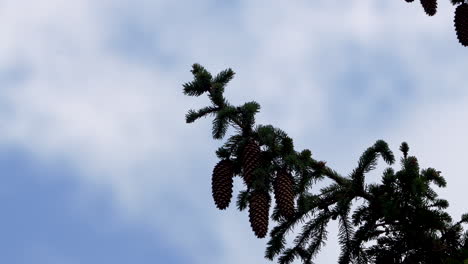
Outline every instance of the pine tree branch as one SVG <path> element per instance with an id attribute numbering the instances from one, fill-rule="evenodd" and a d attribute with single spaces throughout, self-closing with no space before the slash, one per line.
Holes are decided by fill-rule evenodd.
<path id="1" fill-rule="evenodd" d="M 370 259 L 378 257 L 396 255 L 415 261 L 425 260 L 425 251 L 433 241 L 441 241 L 453 249 L 442 250 L 444 255 L 460 248 L 456 241 L 462 229 L 461 223 L 468 223 L 468 215 L 463 215 L 462 220 L 454 224 L 449 214 L 441 210 L 448 207 L 448 201 L 437 198 L 437 193 L 429 187 L 431 182 L 442 188 L 446 186 L 446 180 L 434 169 L 430 168 L 420 171 L 416 157 L 408 156 L 409 147 L 404 141 L 400 147 L 404 157 L 401 160 L 402 169 L 395 173 L 391 167 L 384 171 L 381 183 L 365 185 L 365 174 L 376 168 L 379 154 L 388 165 L 393 164 L 395 159 L 386 142 L 379 140 L 362 154 L 356 167 L 348 177 L 344 177 L 325 165 L 326 162 L 314 160 L 309 150 L 295 151 L 293 141 L 285 132 L 270 125 L 255 127 L 255 115 L 259 112 L 260 106 L 257 102 L 248 102 L 241 106 L 233 107 L 224 96 L 224 89 L 235 73 L 230 69 L 221 72 L 214 78 L 201 65 L 193 64 L 194 81 L 184 84 L 184 94 L 192 96 L 198 96 L 206 92 L 213 105 L 199 110 L 189 110 L 185 121 L 190 122 L 210 114 L 215 114 L 212 132 L 213 137 L 219 139 L 223 138 L 230 124 L 239 131 L 215 152 L 219 158 L 232 160 L 234 175 L 241 175 L 248 164 L 253 180 L 247 188 L 238 195 L 237 205 L 239 210 L 244 210 L 248 205 L 251 190 L 260 189 L 272 192 L 276 187 L 272 187 L 278 170 L 288 169 L 294 179 L 294 193 L 287 195 L 297 199 L 297 208 L 291 218 L 286 218 L 279 213 L 278 205 L 274 208 L 272 218 L 278 225 L 271 231 L 265 254 L 266 258 L 271 259 L 280 254 L 279 263 L 291 263 L 297 256 L 305 263 L 309 263 L 324 243 L 327 234 L 325 228 L 330 219 L 335 220 L 339 215 L 339 241 L 342 247 L 339 263 L 366 263 Z M 316 217 L 303 226 L 302 233 L 294 240 L 294 247 L 285 249 L 286 244 L 285 235 L 297 225 L 317 213 Z M 255 157 L 245 159 L 245 142 L 253 140 L 263 148 L 260 152 L 261 158 Z M 312 183 L 326 178 L 333 180 L 332 184 L 320 190 L 320 194 L 314 195 L 309 193 Z M 363 198 L 366 204 L 359 207 L 352 213 L 352 221 L 347 217 L 353 200 Z M 377 244 L 365 250 L 362 244 L 372 240 L 377 240 Z M 426 243 L 424 247 L 417 245 L 420 241 Z M 286 190 L 290 190 L 288 186 L 282 187 Z M 243 162 L 250 159 L 250 163 Z"/>

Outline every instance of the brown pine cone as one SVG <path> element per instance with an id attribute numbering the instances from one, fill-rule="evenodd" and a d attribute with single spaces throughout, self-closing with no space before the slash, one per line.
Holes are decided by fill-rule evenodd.
<path id="1" fill-rule="evenodd" d="M 251 186 L 254 176 L 253 178 L 253 173 L 255 169 L 259 167 L 260 163 L 260 148 L 258 144 L 253 140 L 250 140 L 247 144 L 244 149 L 243 156 L 243 176 L 244 180 L 247 185 L 247 186 Z"/>
<path id="2" fill-rule="evenodd" d="M 326 162 L 322 161 L 320 161 L 316 164 L 318 165 L 318 169 L 322 169 L 325 168 Z"/>
<path id="3" fill-rule="evenodd" d="M 425 12 L 428 16 L 432 16 L 436 14 L 437 8 L 437 0 L 420 0 L 421 4 L 422 5 Z"/>
<path id="4" fill-rule="evenodd" d="M 212 194 L 216 207 L 222 210 L 226 209 L 229 205 L 232 197 L 233 187 L 233 166 L 232 161 L 228 160 L 221 160 L 215 167 L 213 171 L 212 178 Z"/>
<path id="5" fill-rule="evenodd" d="M 276 203 L 277 204 L 281 214 L 282 215 L 287 218 L 293 216 L 294 212 L 294 181 L 291 175 L 285 170 L 280 170 L 277 174 L 274 183 L 274 195 Z"/>
<path id="6" fill-rule="evenodd" d="M 464 46 L 468 46 L 468 4 L 466 3 L 465 3 L 458 5 L 455 11 L 454 22 L 454 24 L 456 32 L 457 37 L 460 43 Z"/>
<path id="7" fill-rule="evenodd" d="M 269 212 L 270 204 L 270 198 L 268 192 L 262 192 L 256 191 L 250 196 L 249 211 L 249 220 L 253 231 L 258 238 L 264 238 L 268 231 Z"/>

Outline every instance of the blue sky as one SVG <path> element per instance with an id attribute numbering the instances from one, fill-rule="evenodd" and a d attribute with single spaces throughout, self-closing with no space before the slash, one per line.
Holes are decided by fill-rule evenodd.
<path id="1" fill-rule="evenodd" d="M 456 219 L 468 210 L 462 199 L 468 180 L 463 164 L 467 146 L 468 89 L 466 73 L 468 50 L 458 44 L 453 27 L 453 6 L 447 1 L 440 1 L 437 16 L 427 17 L 418 2 L 357 0 L 349 1 L 234 1 L 228 5 L 212 0 L 190 1 L 130 1 L 50 0 L 46 1 L 8 0 L 2 2 L 0 10 L 1 37 L 0 46 L 0 172 L 3 180 L 0 186 L 0 263 L 34 263 L 190 263 L 268 263 L 262 258 L 267 239 L 259 240 L 253 236 L 246 212 L 238 212 L 233 205 L 226 211 L 217 211 L 212 200 L 210 186 L 212 168 L 217 161 L 214 152 L 222 142 L 211 139 L 211 122 L 203 119 L 194 124 L 184 124 L 186 110 L 208 104 L 207 98 L 193 98 L 182 95 L 182 84 L 191 80 L 190 66 L 197 61 L 214 73 L 231 66 L 237 74 L 225 93 L 234 105 L 255 99 L 263 106 L 257 120 L 259 124 L 271 124 L 284 130 L 294 139 L 297 150 L 309 148 L 316 159 L 322 160 L 343 175 L 349 174 L 363 151 L 379 139 L 384 139 L 397 156 L 400 142 L 408 141 L 411 155 L 417 156 L 423 168 L 432 167 L 442 171 L 449 184 L 439 193 L 450 202 L 449 213 Z M 336 225 L 331 224 L 328 245 L 317 258 L 317 263 L 333 263 L 337 257 Z M 384 166 L 380 166 L 368 176 L 368 183 L 378 180 Z M 236 180 L 235 189 L 241 189 L 241 182 Z"/>

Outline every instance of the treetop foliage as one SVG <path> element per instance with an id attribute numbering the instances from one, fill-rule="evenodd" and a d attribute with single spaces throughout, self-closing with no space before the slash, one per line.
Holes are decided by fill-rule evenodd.
<path id="1" fill-rule="evenodd" d="M 341 264 L 350 263 L 468 263 L 468 232 L 463 232 L 462 224 L 468 223 L 468 214 L 464 214 L 458 221 L 454 221 L 445 210 L 449 205 L 448 201 L 438 197 L 431 185 L 443 188 L 447 184 L 440 171 L 433 168 L 421 169 L 416 157 L 409 155 L 409 145 L 404 141 L 399 149 L 402 153 L 399 171 L 389 167 L 384 170 L 380 183 L 365 184 L 365 176 L 376 167 L 380 156 L 387 165 L 395 164 L 395 157 L 385 141 L 379 140 L 365 150 L 359 159 L 356 167 L 346 178 L 327 166 L 326 162 L 316 160 L 309 149 L 299 151 L 295 150 L 293 140 L 282 130 L 271 125 L 255 125 L 255 115 L 260 111 L 260 105 L 256 102 L 249 102 L 239 106 L 232 105 L 224 96 L 225 87 L 234 76 L 232 69 L 224 70 L 214 77 L 199 64 L 194 64 L 192 68 L 194 80 L 183 85 L 185 94 L 189 96 L 198 96 L 207 93 L 212 105 L 196 110 L 189 110 L 186 116 L 187 123 L 191 123 L 200 118 L 209 115 L 214 116 L 212 133 L 213 139 L 221 139 L 225 137 L 228 127 L 232 125 L 236 130 L 216 152 L 219 159 L 232 161 L 234 175 L 242 177 L 245 170 L 244 148 L 252 141 L 256 142 L 260 148 L 261 162 L 254 172 L 254 181 L 237 195 L 237 208 L 242 211 L 249 206 L 250 199 L 255 192 L 272 193 L 275 179 L 280 171 L 287 171 L 293 177 L 294 199 L 295 208 L 292 216 L 286 217 L 281 214 L 276 203 L 270 217 L 276 224 L 271 230 L 264 257 L 272 261 L 276 258 L 279 264 L 291 263 L 295 259 L 300 259 L 304 263 L 312 263 L 314 258 L 325 244 L 327 237 L 327 225 L 332 221 L 338 221 L 339 229 L 338 240 L 342 249 L 337 262 Z M 322 180 L 329 180 L 330 184 L 320 190 L 319 195 L 310 192 L 313 185 Z M 286 236 L 299 227 L 299 231 L 291 245 L 287 245 Z M 353 210 L 352 205 L 359 199 L 364 202 Z"/>

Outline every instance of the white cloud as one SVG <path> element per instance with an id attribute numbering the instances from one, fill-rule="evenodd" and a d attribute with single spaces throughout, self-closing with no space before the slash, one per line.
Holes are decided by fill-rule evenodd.
<path id="1" fill-rule="evenodd" d="M 211 140 L 208 120 L 189 125 L 184 124 L 185 110 L 205 104 L 207 99 L 183 97 L 181 84 L 191 80 L 190 65 L 198 61 L 214 72 L 231 66 L 237 73 L 226 94 L 236 104 L 251 100 L 259 101 L 263 107 L 258 119 L 259 123 L 275 125 L 290 133 L 299 148 L 310 148 L 316 158 L 323 160 L 345 175 L 353 168 L 360 154 L 379 138 L 388 139 L 396 155 L 400 142 L 406 139 L 420 160 L 445 172 L 452 195 L 447 194 L 456 214 L 462 211 L 461 188 L 467 179 L 460 177 L 464 170 L 458 163 L 463 156 L 464 128 L 461 124 L 466 108 L 463 68 L 466 57 L 453 32 L 453 7 L 447 2 L 440 3 L 436 17 L 428 18 L 417 3 L 375 3 L 371 1 L 300 1 L 294 4 L 277 1 L 243 1 L 231 9 L 213 10 L 214 1 L 175 3 L 168 1 L 112 1 L 104 2 L 51 0 L 39 2 L 5 1 L 0 12 L 0 22 L 4 30 L 0 43 L 0 69 L 7 69 L 16 65 L 25 66 L 27 79 L 13 88 L 0 91 L 0 103 L 12 110 L 0 113 L 1 138 L 4 144 L 15 144 L 45 160 L 63 158 L 69 160 L 79 170 L 85 183 L 112 191 L 117 205 L 131 218 L 167 231 L 174 241 L 193 253 L 196 263 L 252 263 L 262 261 L 265 241 L 254 240 L 246 213 L 235 212 L 234 206 L 227 212 L 217 212 L 212 205 L 209 186 L 211 167 L 215 162 L 214 151 L 221 142 Z M 344 105 L 336 105 L 341 87 L 330 86 L 335 79 L 356 67 L 355 51 L 364 56 L 367 62 L 382 55 L 389 56 L 411 79 L 414 97 L 405 101 L 392 86 L 399 80 L 383 63 L 374 69 L 367 63 L 358 64 L 369 73 L 368 93 L 358 103 L 341 101 Z M 357 124 L 364 124 L 376 98 L 394 98 L 405 115 L 392 121 L 389 125 L 396 126 L 376 130 L 369 127 L 342 128 L 334 126 L 334 109 L 344 108 Z M 111 48 L 116 35 L 123 34 L 119 27 L 132 22 L 149 37 L 146 47 L 153 47 L 156 54 L 154 63 L 131 61 Z M 218 257 L 195 255 L 203 247 L 195 241 L 207 231 L 218 240 L 223 251 Z M 321 263 L 336 259 L 335 247 L 327 247 L 316 261 Z M 184 213 L 170 205 L 180 203 L 192 216 L 195 227 L 184 224 Z M 159 55 L 169 56 L 171 62 L 164 61 Z M 180 228 L 175 232 L 170 226 L 175 224 Z M 450 105 L 457 98 L 457 105 Z M 330 233 L 330 241 L 336 241 Z"/>

